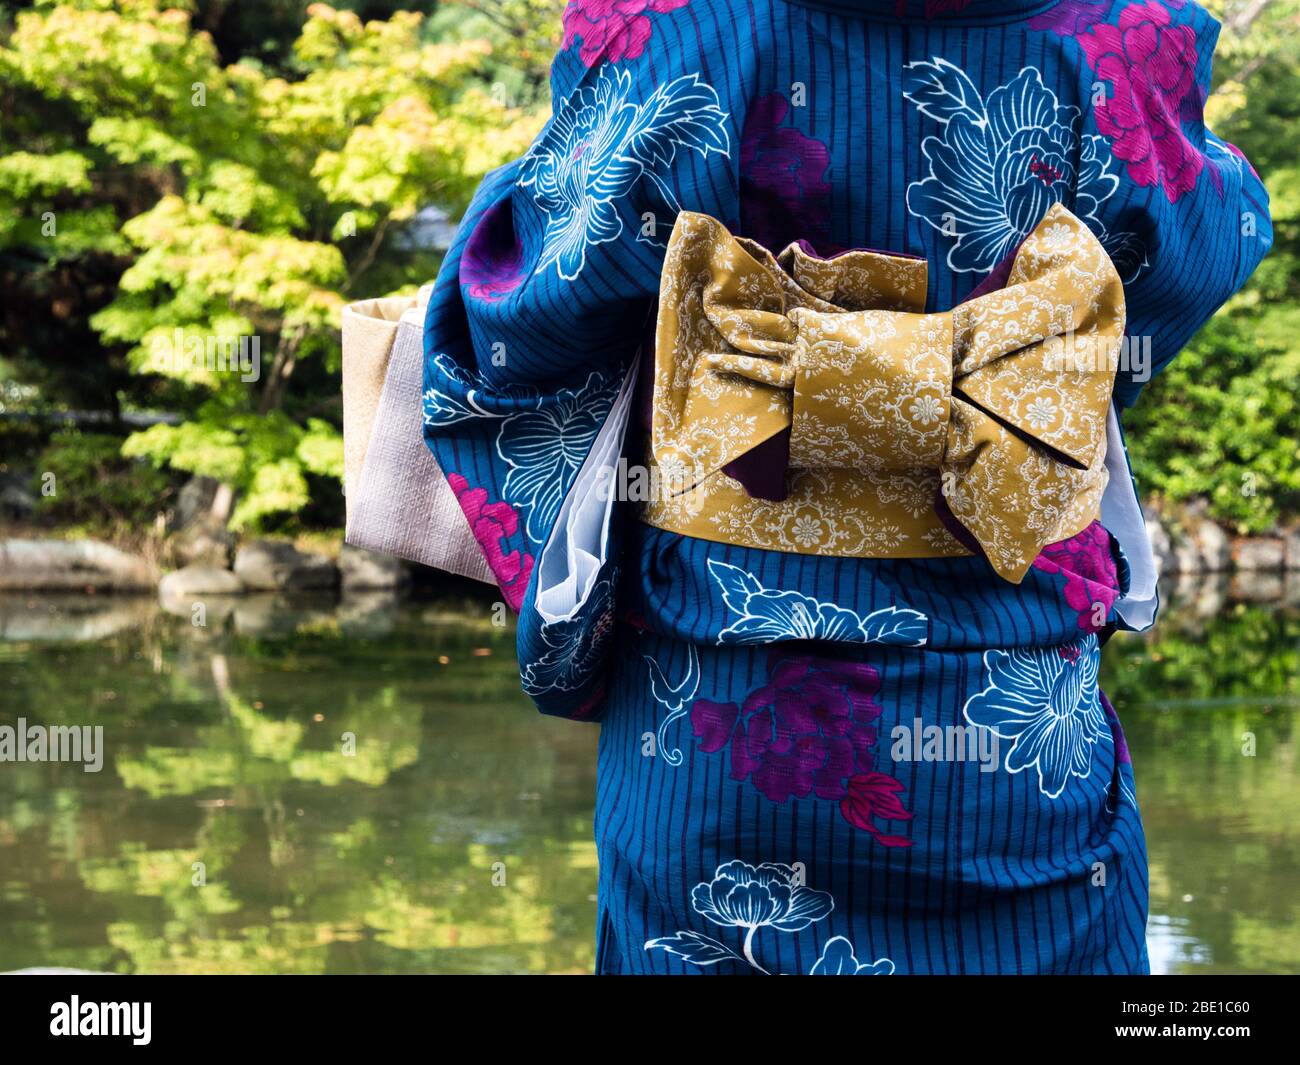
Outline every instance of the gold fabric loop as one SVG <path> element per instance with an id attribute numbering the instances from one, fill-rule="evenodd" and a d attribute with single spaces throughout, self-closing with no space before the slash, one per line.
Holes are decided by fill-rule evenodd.
<path id="1" fill-rule="evenodd" d="M 1105 424 L 1124 326 L 1123 288 L 1111 260 L 1086 225 L 1057 203 L 1018 248 L 1005 286 L 942 313 L 922 313 L 925 295 L 924 262 L 870 251 L 821 260 L 792 244 L 778 259 L 754 243 L 733 237 L 717 219 L 685 211 L 678 217 L 665 259 L 657 330 L 651 458 L 689 500 L 651 502 L 643 516 L 654 525 L 726 542 L 810 553 L 905 557 L 963 553 L 924 492 L 934 488 L 1002 576 L 1019 582 L 1043 546 L 1081 530 L 1096 516 L 1104 483 Z M 723 468 L 788 431 L 789 473 L 786 500 L 750 500 Z"/>
<path id="2" fill-rule="evenodd" d="M 789 464 L 796 467 L 908 470 L 938 466 L 944 455 L 951 402 L 952 368 L 952 321 L 950 316 L 873 311 L 835 313 L 795 310 L 790 313 L 799 328 Z"/>

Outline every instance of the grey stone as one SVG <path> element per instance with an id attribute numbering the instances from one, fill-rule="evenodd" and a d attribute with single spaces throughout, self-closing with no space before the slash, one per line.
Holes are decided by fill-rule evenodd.
<path id="1" fill-rule="evenodd" d="M 85 595 L 81 592 L 47 593 L 39 595 L 0 595 L 0 640 L 17 642 L 28 641 L 83 643 L 102 640 L 131 629 L 142 629 L 154 614 L 154 605 L 149 597 L 141 595 Z"/>
<path id="2" fill-rule="evenodd" d="M 166 575 L 159 584 L 160 598 L 169 599 L 210 595 L 238 595 L 244 591 L 244 584 L 234 573 L 225 569 L 203 565 L 190 565 Z"/>
<path id="3" fill-rule="evenodd" d="M 1284 576 L 1283 596 L 1285 605 L 1292 608 L 1300 607 L 1300 570 L 1288 570 Z"/>
<path id="4" fill-rule="evenodd" d="M 357 592 L 346 592 L 339 602 L 337 616 L 341 631 L 349 636 L 374 638 L 388 634 L 395 627 L 402 600 L 400 593 L 394 590 L 373 590 Z"/>
<path id="5" fill-rule="evenodd" d="M 1173 548 L 1169 568 L 1170 572 L 1180 574 L 1196 574 L 1203 571 L 1202 559 L 1198 548 L 1192 541 L 1184 539 L 1177 542 Z"/>
<path id="6" fill-rule="evenodd" d="M 11 483 L 6 484 L 0 483 L 0 514 L 13 520 L 25 520 L 31 516 L 35 508 L 35 499 L 22 485 Z"/>
<path id="7" fill-rule="evenodd" d="M 1300 526 L 1283 531 L 1283 537 L 1285 548 L 1285 565 L 1288 570 L 1300 570 Z"/>
<path id="8" fill-rule="evenodd" d="M 1156 513 L 1144 509 L 1144 515 L 1147 533 L 1157 567 L 1159 571 L 1170 571 L 1170 565 L 1172 557 L 1172 547 L 1169 535 L 1160 518 Z"/>
<path id="9" fill-rule="evenodd" d="M 1281 538 L 1265 536 L 1236 538 L 1232 543 L 1232 554 L 1235 566 L 1238 570 L 1251 571 L 1264 571 L 1281 570 L 1284 565 L 1284 546 Z"/>
<path id="10" fill-rule="evenodd" d="M 208 477 L 196 476 L 190 478 L 180 490 L 172 516 L 172 526 L 176 529 L 185 529 L 207 523 L 219 484 L 215 479 Z"/>
<path id="11" fill-rule="evenodd" d="M 234 572 L 247 588 L 256 590 L 285 591 L 324 589 L 334 587 L 338 579 L 338 571 L 334 563 L 324 556 L 300 551 L 288 542 L 269 540 L 255 540 L 239 548 L 235 555 Z"/>
<path id="12" fill-rule="evenodd" d="M 1282 599 L 1284 594 L 1283 574 L 1281 570 L 1271 571 L 1256 569 L 1247 569 L 1239 571 L 1233 575 L 1230 587 L 1230 596 L 1234 601 L 1269 603 L 1275 602 Z"/>
<path id="13" fill-rule="evenodd" d="M 92 540 L 67 541 L 11 539 L 0 541 L 0 590 L 9 591 L 99 590 L 106 591 L 144 590 L 154 587 L 156 576 L 153 567 L 143 559 L 101 542 Z"/>
<path id="14" fill-rule="evenodd" d="M 1200 557 L 1201 569 L 1210 572 L 1222 572 L 1232 568 L 1232 557 L 1231 546 L 1228 536 L 1218 524 L 1208 519 L 1200 519 L 1193 524 L 1192 536 L 1197 546 Z"/>
<path id="15" fill-rule="evenodd" d="M 172 542 L 176 556 L 184 566 L 199 565 L 226 570 L 230 564 L 235 542 L 234 536 L 225 530 L 198 526 L 181 531 Z"/>
<path id="16" fill-rule="evenodd" d="M 172 616 L 185 619 L 189 624 L 179 627 L 175 631 L 200 640 L 219 637 L 224 634 L 226 622 L 246 596 L 209 594 L 200 596 L 179 595 L 160 595 L 159 604 L 166 613 Z M 202 607 L 202 613 L 195 611 L 198 606 Z"/>
<path id="17" fill-rule="evenodd" d="M 1218 571 L 1208 574 L 1198 585 L 1192 603 L 1192 608 L 1196 617 L 1207 619 L 1219 616 L 1225 608 L 1229 590 L 1229 579 L 1227 574 Z"/>
<path id="18" fill-rule="evenodd" d="M 344 544 L 337 562 L 344 590 L 384 590 L 398 588 L 409 582 L 410 574 L 408 567 L 400 558 Z"/>

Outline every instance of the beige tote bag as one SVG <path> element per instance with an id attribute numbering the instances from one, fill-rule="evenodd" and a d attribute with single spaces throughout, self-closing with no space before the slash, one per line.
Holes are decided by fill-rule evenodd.
<path id="1" fill-rule="evenodd" d="M 345 541 L 351 545 L 391 555 L 489 583 L 495 582 L 466 518 L 435 459 L 424 442 L 422 420 L 423 310 L 429 294 L 427 286 L 418 297 L 393 297 L 354 302 L 344 308 L 342 319 L 342 351 L 346 524 Z"/>

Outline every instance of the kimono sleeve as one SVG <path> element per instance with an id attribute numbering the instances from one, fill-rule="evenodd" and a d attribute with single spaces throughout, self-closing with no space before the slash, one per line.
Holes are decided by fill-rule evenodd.
<path id="1" fill-rule="evenodd" d="M 1097 102 L 1086 119 L 1097 132 L 1085 137 L 1084 164 L 1102 169 L 1116 191 L 1097 206 L 1104 241 L 1124 280 L 1128 317 L 1126 344 L 1116 385 L 1116 398 L 1122 407 L 1133 404 L 1145 383 L 1168 364 L 1218 308 L 1247 281 L 1273 242 L 1267 190 L 1242 152 L 1207 129 L 1202 110 L 1210 89 L 1212 59 L 1219 23 L 1197 5 L 1165 6 L 1154 2 L 1124 7 L 1116 24 L 1096 23 L 1077 38 L 1088 62 Z"/>
<path id="2" fill-rule="evenodd" d="M 598 714 L 617 583 L 621 507 L 595 494 L 622 456 L 637 352 L 648 331 L 668 239 L 680 210 L 696 210 L 729 218 L 736 211 L 735 122 L 722 92 L 707 82 L 700 54 L 664 32 L 673 12 L 657 12 L 650 36 L 596 38 L 562 49 L 552 65 L 553 114 L 525 156 L 489 174 L 475 195 L 435 283 L 425 323 L 423 433 L 461 506 L 507 603 L 518 612 L 517 649 L 523 686 L 543 712 L 590 719 Z"/>
<path id="3" fill-rule="evenodd" d="M 680 210 L 698 210 L 729 218 L 736 211 L 735 124 L 725 97 L 702 76 L 700 57 L 663 33 L 669 15 L 658 15 L 658 28 L 636 56 L 571 45 L 558 53 L 552 67 L 553 114 L 524 156 L 487 175 L 474 197 L 436 279 L 425 322 L 423 423 L 425 439 L 457 493 L 509 603 L 518 610 L 533 562 L 623 383 L 652 313 L 666 244 Z"/>

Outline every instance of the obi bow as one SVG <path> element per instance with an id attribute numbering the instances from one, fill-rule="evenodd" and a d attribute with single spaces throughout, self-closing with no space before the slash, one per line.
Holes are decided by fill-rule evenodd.
<path id="1" fill-rule="evenodd" d="M 1086 225 L 1057 203 L 1015 252 L 1004 285 L 941 313 L 924 313 L 925 261 L 883 253 L 853 252 L 833 260 L 818 259 L 793 245 L 778 259 L 753 242 L 736 237 L 711 216 L 679 214 L 668 248 L 660 288 L 651 443 L 653 459 L 679 493 L 738 470 L 742 459 L 776 467 L 778 487 L 786 470 L 860 470 L 863 476 L 937 472 L 942 501 L 934 504 L 955 518 L 960 537 L 978 547 L 1001 576 L 1018 584 L 1043 546 L 1072 534 L 1081 493 L 1103 476 L 1107 415 L 1124 327 L 1123 286 L 1106 252 Z"/>

